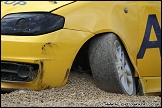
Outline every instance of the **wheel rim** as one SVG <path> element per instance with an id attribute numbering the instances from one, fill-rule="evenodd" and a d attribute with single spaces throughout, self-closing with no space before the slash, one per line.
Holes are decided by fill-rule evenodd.
<path id="1" fill-rule="evenodd" d="M 124 50 L 122 48 L 121 43 L 120 45 L 119 41 L 116 40 L 114 43 L 115 49 L 115 62 L 118 73 L 119 78 L 121 82 L 121 83 L 123 86 L 126 92 L 130 95 L 133 93 L 133 81 L 132 74 L 128 61 L 129 57 L 128 59 L 125 54 L 126 54 Z"/>

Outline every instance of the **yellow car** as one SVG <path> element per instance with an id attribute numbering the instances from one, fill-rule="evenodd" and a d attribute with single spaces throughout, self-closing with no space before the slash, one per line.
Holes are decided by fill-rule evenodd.
<path id="1" fill-rule="evenodd" d="M 63 87 L 66 83 L 71 70 L 76 70 L 82 72 L 88 72 L 92 74 L 96 86 L 103 90 L 108 92 L 125 94 L 130 95 L 135 95 L 139 94 L 143 95 L 161 93 L 161 1 L 38 1 L 1 1 L 1 90 L 27 89 L 38 90 L 48 89 L 56 87 Z"/>

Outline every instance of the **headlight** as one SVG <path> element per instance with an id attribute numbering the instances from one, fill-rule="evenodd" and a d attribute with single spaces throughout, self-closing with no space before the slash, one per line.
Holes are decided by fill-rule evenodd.
<path id="1" fill-rule="evenodd" d="M 19 13 L 9 14 L 5 16 L 1 19 L 1 34 L 4 35 L 16 35 L 23 36 L 27 35 L 31 36 L 36 35 L 40 35 L 55 31 L 60 29 L 63 28 L 65 20 L 64 17 L 54 14 L 46 12 L 29 12 L 24 13 Z"/>

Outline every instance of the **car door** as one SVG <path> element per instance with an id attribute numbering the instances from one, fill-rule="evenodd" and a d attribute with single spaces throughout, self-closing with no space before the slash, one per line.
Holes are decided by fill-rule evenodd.
<path id="1" fill-rule="evenodd" d="M 145 1 L 141 1 L 138 3 L 139 15 L 139 32 L 138 39 L 139 45 L 138 43 L 139 50 L 137 56 L 137 65 L 139 73 L 141 77 L 157 77 L 161 76 L 161 1 L 155 2 Z"/>

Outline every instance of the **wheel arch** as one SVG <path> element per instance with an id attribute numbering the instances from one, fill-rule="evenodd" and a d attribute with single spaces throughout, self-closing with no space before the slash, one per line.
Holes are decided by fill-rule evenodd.
<path id="1" fill-rule="evenodd" d="M 128 46 L 127 42 L 126 42 L 121 34 L 116 31 L 114 31 L 108 30 L 110 31 L 105 31 L 99 32 L 101 31 L 96 32 L 93 36 L 90 37 L 84 42 L 83 43 L 78 49 L 79 49 L 74 58 L 74 60 L 72 64 L 72 68 L 75 64 L 75 63 L 80 61 L 81 60 L 85 61 L 84 60 L 84 59 L 88 59 L 89 58 L 84 58 L 82 56 L 79 60 L 80 55 L 81 57 L 81 52 L 82 53 L 86 50 L 88 50 L 89 43 L 91 39 L 97 36 L 101 36 L 99 35 L 109 33 L 114 33 L 120 40 L 124 47 L 128 55 L 129 59 L 131 62 L 133 66 L 134 70 L 134 77 L 139 77 L 139 74 L 136 66 L 136 62 L 131 55 L 129 50 L 131 50 L 126 46 Z M 87 64 L 88 62 L 87 63 L 83 63 L 83 64 Z"/>

